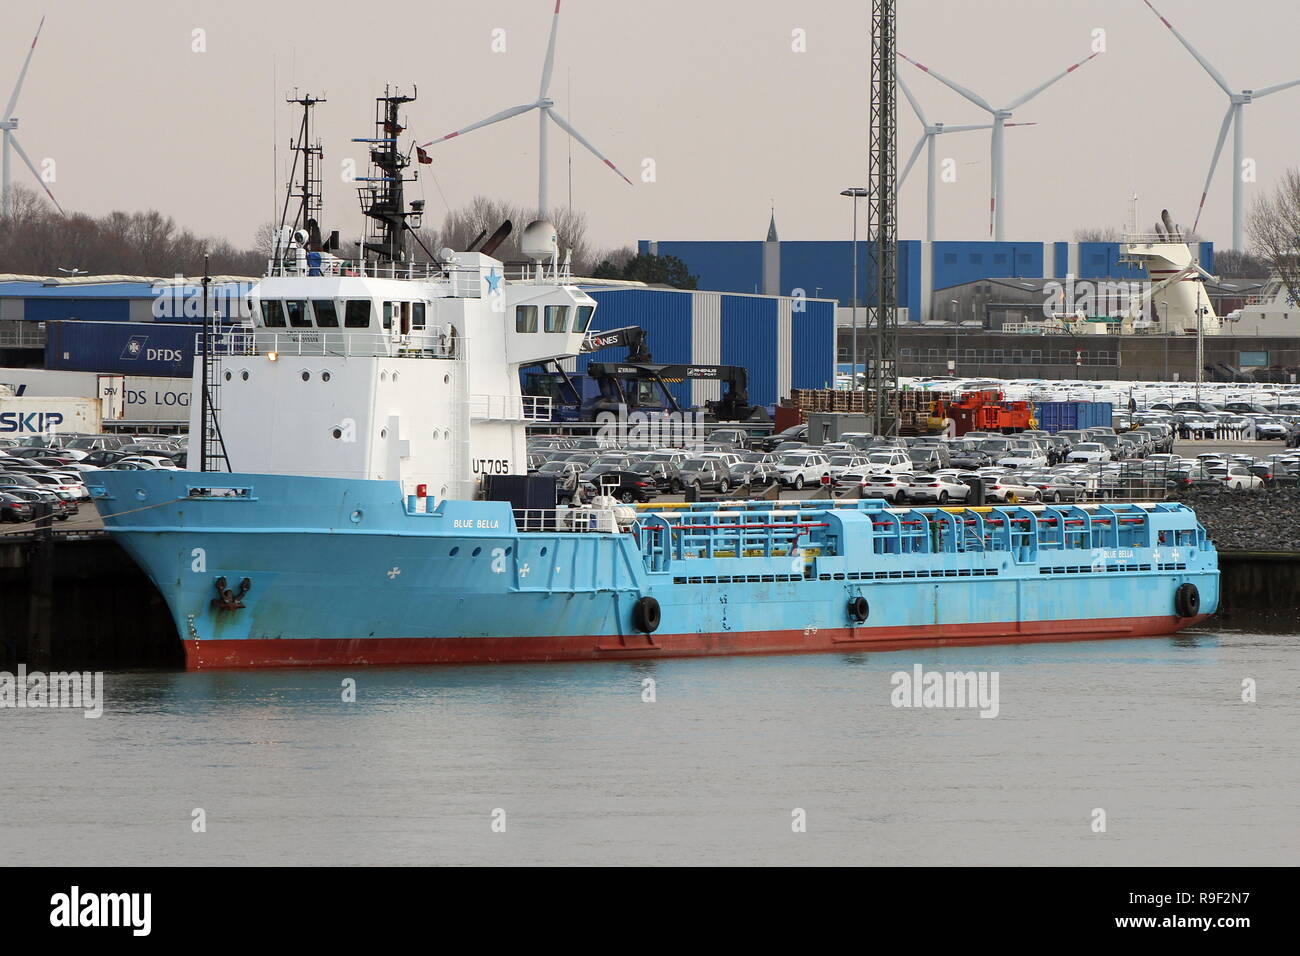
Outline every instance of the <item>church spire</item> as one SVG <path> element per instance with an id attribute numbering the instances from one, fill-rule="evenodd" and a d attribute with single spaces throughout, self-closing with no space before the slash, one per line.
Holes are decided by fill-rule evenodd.
<path id="1" fill-rule="evenodd" d="M 766 240 L 768 242 L 779 242 L 775 221 L 774 205 L 773 204 Z"/>

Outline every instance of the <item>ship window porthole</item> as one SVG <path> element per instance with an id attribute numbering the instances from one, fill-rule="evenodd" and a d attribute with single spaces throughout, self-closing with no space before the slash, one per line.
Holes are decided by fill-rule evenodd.
<path id="1" fill-rule="evenodd" d="M 459 552 L 459 547 L 454 547 L 449 551 L 449 556 L 455 557 Z"/>
<path id="2" fill-rule="evenodd" d="M 440 493 L 440 496 L 445 498 L 447 494 L 448 490 L 447 486 L 442 486 Z"/>
<path id="3" fill-rule="evenodd" d="M 433 438 L 434 440 L 438 440 L 440 438 L 440 434 L 438 430 L 435 429 L 433 433 Z"/>
<path id="4" fill-rule="evenodd" d="M 309 371 L 305 370 L 301 372 L 301 379 L 305 382 L 309 381 L 311 376 Z"/>
<path id="5" fill-rule="evenodd" d="M 323 371 L 320 375 L 322 382 L 329 382 L 331 379 L 331 374 L 327 371 Z"/>
<path id="6" fill-rule="evenodd" d="M 224 374 L 224 381 L 231 381 L 233 377 L 233 373 L 227 370 Z"/>
<path id="7" fill-rule="evenodd" d="M 383 381 L 387 381 L 387 371 L 381 371 L 380 380 Z"/>
<path id="8" fill-rule="evenodd" d="M 540 556 L 545 557 L 547 553 L 547 548 L 543 546 L 540 550 Z"/>
<path id="9" fill-rule="evenodd" d="M 244 381 L 248 381 L 250 377 L 249 372 L 245 370 L 241 372 L 241 379 Z"/>
<path id="10" fill-rule="evenodd" d="M 445 375 L 444 376 L 444 384 L 449 384 L 450 380 L 450 378 L 449 374 Z"/>
<path id="11" fill-rule="evenodd" d="M 343 434 L 342 429 L 338 427 L 334 427 L 331 432 L 332 437 L 335 439 L 341 439 Z"/>
<path id="12" fill-rule="evenodd" d="M 380 439 L 386 439 L 387 435 L 387 429 L 381 429 L 380 434 Z"/>
<path id="13" fill-rule="evenodd" d="M 508 556 L 512 554 L 512 547 L 507 547 L 504 553 L 507 557 Z"/>
<path id="14" fill-rule="evenodd" d="M 391 377 L 393 382 L 394 382 L 398 381 L 399 375 L 399 373 L 395 372 L 393 372 Z"/>
<path id="15" fill-rule="evenodd" d="M 353 511 L 350 516 L 350 520 L 354 523 L 360 523 L 362 519 L 363 515 L 362 511 L 359 509 Z"/>
<path id="16" fill-rule="evenodd" d="M 480 548 L 475 548 L 472 553 L 472 557 L 478 557 L 481 553 L 482 549 Z"/>

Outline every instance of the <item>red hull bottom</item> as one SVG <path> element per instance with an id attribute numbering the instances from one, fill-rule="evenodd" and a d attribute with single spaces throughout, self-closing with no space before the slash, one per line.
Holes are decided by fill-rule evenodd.
<path id="1" fill-rule="evenodd" d="M 954 646 L 1147 637 L 1169 634 L 1209 617 L 1204 614 L 1193 618 L 1164 616 L 1057 621 L 902 627 L 767 631 L 742 633 L 532 637 L 190 640 L 184 642 L 188 670 L 278 667 L 524 662 L 857 651 L 894 651 L 917 647 Z"/>

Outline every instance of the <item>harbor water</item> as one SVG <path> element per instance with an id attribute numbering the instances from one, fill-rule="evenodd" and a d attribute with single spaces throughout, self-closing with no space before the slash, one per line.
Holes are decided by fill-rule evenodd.
<path id="1" fill-rule="evenodd" d="M 1300 764 L 1295 760 L 1299 675 L 1293 627 L 1231 629 L 1213 621 L 1197 631 L 1156 639 L 819 655 L 562 664 L 190 673 L 108 673 L 102 717 L 88 720 L 77 710 L 0 710 L 0 841 L 7 862 L 43 865 L 100 864 L 952 864 L 1205 865 L 1293 863 L 1299 844 Z M 921 669 L 997 674 L 997 714 L 983 718 L 978 708 L 896 707 L 895 677 Z M 1256 700 L 1241 699 L 1253 680 Z"/>

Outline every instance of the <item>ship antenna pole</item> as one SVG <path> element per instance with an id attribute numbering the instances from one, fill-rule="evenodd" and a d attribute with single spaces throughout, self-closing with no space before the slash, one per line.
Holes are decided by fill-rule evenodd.
<path id="1" fill-rule="evenodd" d="M 202 280 L 203 296 L 202 368 L 201 377 L 201 408 L 199 441 L 200 447 L 200 471 L 204 472 L 208 471 L 209 390 L 208 372 L 211 344 L 211 334 L 209 314 L 209 255 L 204 253 L 204 271 Z"/>

